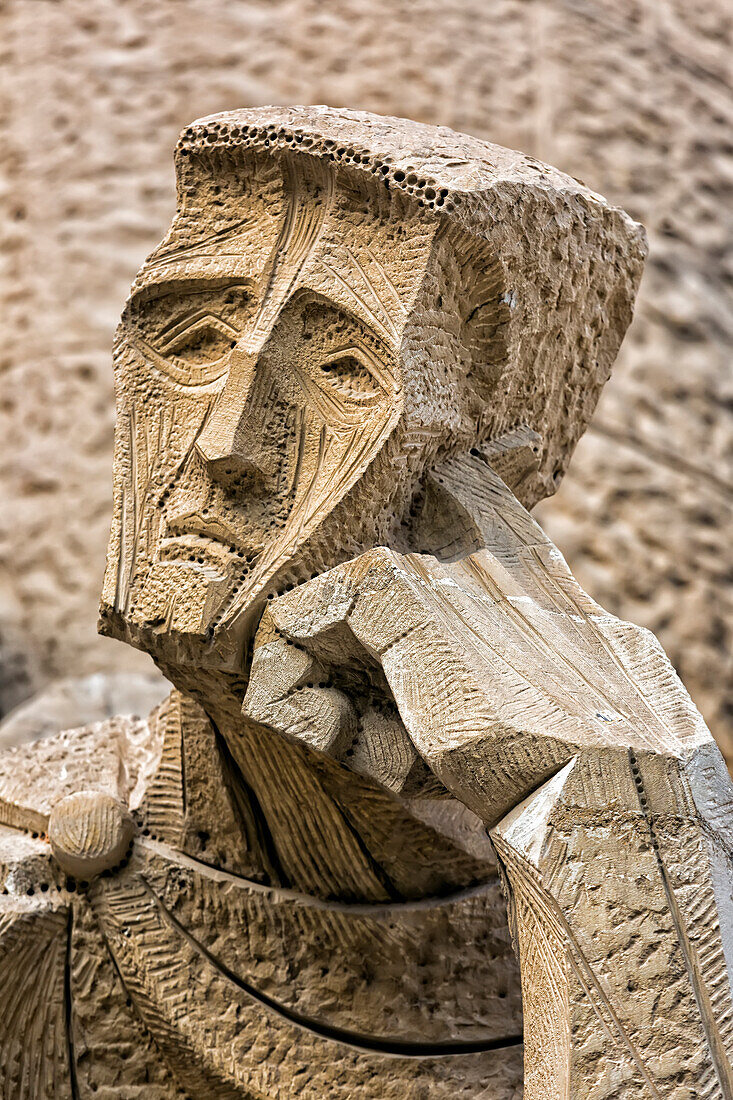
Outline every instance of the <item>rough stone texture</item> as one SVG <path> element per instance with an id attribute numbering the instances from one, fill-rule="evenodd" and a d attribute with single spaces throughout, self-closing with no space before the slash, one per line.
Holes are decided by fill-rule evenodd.
<path id="1" fill-rule="evenodd" d="M 590 418 L 627 329 L 646 251 L 643 228 L 573 179 L 532 158 L 443 128 L 343 109 L 308 107 L 247 109 L 202 119 L 185 129 L 176 152 L 177 208 L 170 230 L 137 274 L 114 341 L 116 404 L 114 515 L 100 606 L 101 629 L 151 653 L 175 683 L 180 668 L 197 677 L 200 667 L 244 674 L 247 650 L 267 598 L 372 546 L 412 543 L 412 519 L 425 472 L 442 456 L 523 431 L 537 446 L 520 491 L 529 505 L 553 492 Z"/>
<path id="2" fill-rule="evenodd" d="M 331 102 L 442 123 L 548 159 L 621 204 L 648 227 L 651 251 L 635 321 L 590 431 L 581 443 L 560 494 L 537 511 L 588 589 L 609 608 L 656 631 L 717 737 L 731 752 L 730 701 L 730 520 L 730 259 L 723 216 L 730 193 L 730 21 L 720 0 L 631 4 L 570 0 L 427 3 L 387 2 L 320 4 L 314 0 L 130 3 L 13 0 L 3 9 L 3 148 L 7 178 L 1 198 L 8 217 L 4 240 L 0 485 L 5 506 L 0 521 L 0 643 L 2 647 L 2 707 L 6 710 L 54 677 L 112 667 L 148 667 L 138 654 L 94 635 L 94 620 L 109 516 L 112 421 L 110 346 L 121 303 L 140 260 L 159 239 L 174 205 L 169 154 L 182 125 L 207 112 L 266 102 Z"/>
<path id="3" fill-rule="evenodd" d="M 362 836 L 373 852 L 381 821 L 390 818 L 406 879 L 425 884 L 425 867 L 432 864 L 431 895 L 411 901 L 396 893 L 379 901 L 355 898 L 344 880 L 328 900 L 246 879 L 235 854 L 243 839 L 233 788 L 222 778 L 213 730 L 200 709 L 176 692 L 146 723 L 111 721 L 5 752 L 0 759 L 0 971 L 8 995 L 0 1007 L 0 1085 L 6 1095 L 31 1100 L 72 1100 L 91 1091 L 108 1099 L 184 1097 L 333 1098 L 476 1097 L 516 1100 L 522 1076 L 522 1025 L 519 977 L 493 854 L 484 842 L 481 858 L 473 857 L 449 829 L 421 825 L 388 795 L 362 783 L 374 821 Z M 135 822 L 134 842 L 120 855 L 113 826 L 132 820 L 123 809 L 129 805 Z M 483 832 L 474 818 L 473 847 Z M 124 768 L 136 773 L 133 789 Z M 272 821 L 277 845 L 283 838 Z"/>
<path id="4" fill-rule="evenodd" d="M 414 749 L 451 792 L 489 825 L 508 891 L 512 931 L 521 966 L 525 1037 L 524 1096 L 529 1100 L 584 1100 L 604 1096 L 725 1099 L 733 1088 L 733 790 L 722 756 L 652 634 L 607 614 L 584 593 L 551 543 L 498 477 L 492 477 L 479 450 L 437 468 L 435 479 L 442 513 L 466 509 L 483 535 L 484 546 L 468 556 L 443 555 L 433 544 L 420 556 L 378 548 L 273 600 L 261 628 L 265 650 L 274 629 L 287 647 L 280 664 L 301 666 L 300 650 L 319 662 L 333 691 L 359 662 L 383 670 Z M 308 707 L 308 722 L 282 703 L 299 698 L 297 685 L 282 699 L 283 681 L 255 660 L 243 710 L 269 727 L 322 750 L 323 708 Z M 335 741 L 329 753 L 348 764 L 348 753 Z"/>

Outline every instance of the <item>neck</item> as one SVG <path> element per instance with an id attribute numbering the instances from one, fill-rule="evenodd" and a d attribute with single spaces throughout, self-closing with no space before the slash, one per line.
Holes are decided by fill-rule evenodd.
<path id="1" fill-rule="evenodd" d="M 453 456 L 428 472 L 411 511 L 409 523 L 403 526 L 393 549 L 406 553 L 428 554 L 442 561 L 455 561 L 485 548 L 487 544 L 487 526 L 492 508 L 486 502 L 487 466 L 502 479 L 508 490 L 528 509 L 536 502 L 529 494 L 539 463 L 540 440 L 536 433 L 520 427 L 481 447 Z"/>

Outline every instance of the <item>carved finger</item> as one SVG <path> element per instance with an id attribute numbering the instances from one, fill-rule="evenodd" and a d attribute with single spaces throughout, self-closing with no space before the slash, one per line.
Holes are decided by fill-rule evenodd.
<path id="1" fill-rule="evenodd" d="M 356 734 L 356 714 L 344 693 L 328 684 L 324 670 L 310 654 L 283 638 L 278 637 L 257 648 L 254 655 L 249 685 L 243 706 L 244 715 L 284 736 L 296 739 L 319 751 L 339 757 L 348 750 Z"/>
<path id="2" fill-rule="evenodd" d="M 392 792 L 410 797 L 419 794 L 445 795 L 445 789 L 433 776 L 418 754 L 391 699 L 381 696 L 386 684 L 369 691 L 369 680 L 356 673 L 367 654 L 352 635 L 338 647 L 331 632 L 336 625 L 333 618 L 321 633 L 320 600 L 326 588 L 311 583 L 293 593 L 291 604 L 300 596 L 304 600 L 312 631 L 306 641 L 324 655 L 322 661 L 276 629 L 271 611 L 266 612 L 257 635 L 250 681 L 243 708 L 244 715 L 280 734 L 295 739 L 342 762 L 353 771 L 371 779 Z M 294 618 L 287 622 L 293 630 Z"/>
<path id="3" fill-rule="evenodd" d="M 367 654 L 377 657 L 382 647 L 390 644 L 406 625 L 412 625 L 409 606 L 394 607 L 395 577 L 403 572 L 400 568 L 400 556 L 387 548 L 376 548 L 349 562 L 338 566 L 274 600 L 268 609 L 271 621 L 277 631 L 327 662 L 343 663 L 346 657 L 362 662 Z M 365 615 L 369 617 L 369 628 L 356 634 L 354 630 L 356 608 L 360 609 L 359 620 Z"/>
<path id="4" fill-rule="evenodd" d="M 345 762 L 353 771 L 370 778 L 394 793 L 406 797 L 447 795 L 445 788 L 436 780 L 417 752 L 396 710 L 369 706 L 359 717 L 358 730 L 353 744 L 346 754 Z"/>

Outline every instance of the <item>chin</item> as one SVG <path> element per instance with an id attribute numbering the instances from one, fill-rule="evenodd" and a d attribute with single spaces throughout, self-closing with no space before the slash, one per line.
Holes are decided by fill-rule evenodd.
<path id="1" fill-rule="evenodd" d="M 150 567 L 143 579 L 131 586 L 134 596 L 128 608 L 120 608 L 101 600 L 99 633 L 120 640 L 148 653 L 158 663 L 170 668 L 178 665 L 211 668 L 239 674 L 246 673 L 250 644 L 264 605 L 264 598 L 254 591 L 247 601 L 244 614 L 238 614 L 235 631 L 228 620 L 227 611 L 234 593 L 241 588 L 243 578 L 230 572 L 222 572 L 197 563 L 159 562 Z"/>

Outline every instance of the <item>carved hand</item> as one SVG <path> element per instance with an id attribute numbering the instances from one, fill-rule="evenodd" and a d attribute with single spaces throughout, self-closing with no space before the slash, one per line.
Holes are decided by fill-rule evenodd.
<path id="1" fill-rule="evenodd" d="M 629 753 L 678 755 L 712 743 L 703 722 L 652 633 L 609 615 L 579 587 L 560 553 L 496 474 L 484 463 L 462 460 L 444 466 L 436 477 L 453 504 L 461 492 L 476 510 L 485 548 L 449 563 L 427 554 L 400 554 L 382 547 L 370 551 L 271 601 L 258 633 L 245 711 L 252 719 L 361 768 L 375 767 L 381 750 L 368 751 L 369 741 L 393 746 L 397 771 L 403 772 L 405 753 L 418 754 L 447 789 L 492 825 L 576 755 L 628 760 Z M 390 714 L 384 703 L 389 696 L 397 708 Z M 379 722 L 372 703 L 381 696 Z M 390 785 L 389 770 L 382 766 L 380 776 Z"/>

